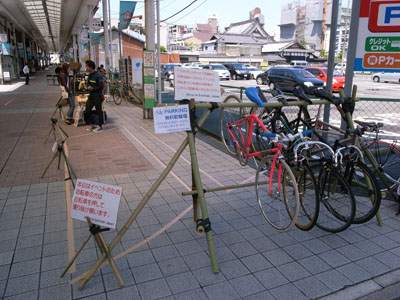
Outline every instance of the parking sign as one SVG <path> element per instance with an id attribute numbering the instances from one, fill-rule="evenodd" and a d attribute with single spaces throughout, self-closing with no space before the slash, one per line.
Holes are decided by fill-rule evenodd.
<path id="1" fill-rule="evenodd" d="M 359 71 L 375 71 L 400 72 L 400 0 L 361 0 L 356 57 L 354 70 Z"/>

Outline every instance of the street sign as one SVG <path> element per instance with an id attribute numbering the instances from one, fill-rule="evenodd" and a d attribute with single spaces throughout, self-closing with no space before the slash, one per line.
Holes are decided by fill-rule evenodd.
<path id="1" fill-rule="evenodd" d="M 192 69 L 180 67 L 175 67 L 174 70 L 175 97 L 173 98 L 176 100 L 191 99 L 195 99 L 195 101 L 216 102 L 222 102 L 221 96 L 220 83 L 218 73 L 214 71 L 205 69 Z"/>
<path id="2" fill-rule="evenodd" d="M 122 192 L 122 188 L 120 187 L 81 179 L 77 179 L 76 185 L 72 200 L 71 217 L 78 220 L 86 221 L 86 216 L 90 217 L 93 223 L 101 226 L 115 229 L 117 218 L 119 205 Z"/>
<path id="3" fill-rule="evenodd" d="M 153 112 L 154 110 L 154 129 L 156 134 L 182 131 L 186 131 L 190 130 L 189 106 L 187 104 L 183 105 L 162 107 L 154 107 Z"/>
<path id="4" fill-rule="evenodd" d="M 356 54 L 354 71 L 375 71 L 400 72 L 400 0 L 361 0 Z"/>

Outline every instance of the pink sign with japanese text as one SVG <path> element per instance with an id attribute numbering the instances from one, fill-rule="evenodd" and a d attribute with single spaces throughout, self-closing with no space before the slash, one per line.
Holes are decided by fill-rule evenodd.
<path id="1" fill-rule="evenodd" d="M 71 211 L 71 217 L 78 220 L 86 221 L 85 217 L 88 216 L 94 224 L 115 229 L 117 218 L 119 205 L 122 192 L 122 187 L 114 186 L 96 182 L 81 179 L 77 179 L 75 190 L 72 198 Z"/>

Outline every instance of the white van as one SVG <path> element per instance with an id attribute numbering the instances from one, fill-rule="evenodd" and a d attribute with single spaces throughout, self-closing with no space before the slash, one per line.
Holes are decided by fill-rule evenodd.
<path id="1" fill-rule="evenodd" d="M 299 67 L 303 68 L 308 66 L 308 62 L 307 61 L 293 60 L 295 61 L 291 61 L 290 64 L 291 66 L 295 67 Z"/>

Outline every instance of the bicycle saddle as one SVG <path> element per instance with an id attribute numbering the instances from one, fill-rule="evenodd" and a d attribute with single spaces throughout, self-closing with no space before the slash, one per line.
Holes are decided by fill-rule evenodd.
<path id="1" fill-rule="evenodd" d="M 248 98 L 254 103 L 255 103 L 260 107 L 264 107 L 264 103 L 263 102 L 260 98 L 258 94 L 258 89 L 255 87 L 250 87 L 246 89 L 245 93 Z"/>
<path id="2" fill-rule="evenodd" d="M 260 87 L 256 86 L 258 87 L 256 87 L 258 91 L 258 95 L 263 102 L 266 103 L 268 102 L 265 96 Z"/>
<path id="3" fill-rule="evenodd" d="M 356 120 L 352 120 L 355 122 L 353 123 L 360 124 L 358 125 L 365 127 L 363 126 L 370 127 L 382 127 L 385 125 L 382 123 L 371 122 L 367 122 Z"/>
<path id="4" fill-rule="evenodd" d="M 294 88 L 293 93 L 295 96 L 301 100 L 303 100 L 310 104 L 312 104 L 311 98 L 310 100 L 307 96 L 306 97 L 304 90 L 300 87 L 298 86 Z"/>
<path id="5" fill-rule="evenodd" d="M 338 105 L 342 104 L 342 99 L 340 98 L 329 95 L 324 89 L 314 89 L 313 91 L 314 95 L 318 97 L 319 98 L 325 99 L 334 104 L 334 105 Z"/>
<path id="6" fill-rule="evenodd" d="M 287 99 L 284 96 L 282 91 L 278 89 L 276 89 L 271 91 L 272 96 L 274 97 L 280 102 L 285 105 L 288 105 Z"/>

